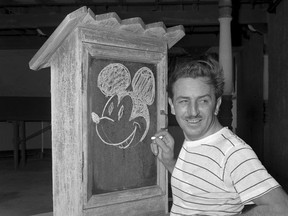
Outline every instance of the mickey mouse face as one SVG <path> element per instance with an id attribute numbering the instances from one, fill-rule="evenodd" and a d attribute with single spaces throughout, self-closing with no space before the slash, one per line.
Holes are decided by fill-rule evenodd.
<path id="1" fill-rule="evenodd" d="M 117 146 L 122 149 L 130 146 L 131 145 L 135 145 L 144 139 L 149 129 L 150 121 L 149 111 L 147 105 L 147 104 L 151 105 L 154 100 L 155 89 L 154 78 L 151 70 L 145 67 L 138 70 L 135 74 L 132 83 L 133 91 L 127 91 L 127 89 L 130 84 L 130 74 L 127 68 L 121 64 L 110 64 L 103 69 L 99 74 L 98 79 L 98 86 L 104 95 L 108 96 L 109 98 L 103 109 L 102 115 L 100 116 L 93 112 L 91 115 L 93 120 L 96 125 L 96 132 L 103 143 L 113 146 Z"/>
<path id="2" fill-rule="evenodd" d="M 117 94 L 109 99 L 104 109 L 101 117 L 97 117 L 94 112 L 94 117 L 98 118 L 98 121 L 96 129 L 98 135 L 102 142 L 108 145 L 117 146 L 120 148 L 125 148 L 131 145 L 136 145 L 140 140 L 141 136 L 138 136 L 144 133 L 146 126 L 147 128 L 146 122 L 144 118 L 140 116 L 131 120 L 130 119 L 131 113 L 133 108 L 133 104 L 132 99 L 129 95 L 125 95 L 121 100 Z"/>

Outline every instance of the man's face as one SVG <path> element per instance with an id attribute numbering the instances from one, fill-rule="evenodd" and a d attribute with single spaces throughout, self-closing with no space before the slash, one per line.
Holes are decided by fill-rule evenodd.
<path id="1" fill-rule="evenodd" d="M 174 83 L 173 90 L 174 95 L 173 99 L 169 99 L 169 103 L 171 107 L 171 113 L 175 115 L 178 123 L 184 132 L 185 138 L 188 140 L 197 140 L 203 138 L 212 134 L 216 132 L 219 128 L 219 124 L 216 116 L 214 111 L 218 112 L 221 102 L 221 97 L 216 100 L 215 95 L 215 91 L 213 87 L 205 82 L 209 79 L 207 78 L 200 77 L 195 79 L 191 78 L 180 78 Z"/>

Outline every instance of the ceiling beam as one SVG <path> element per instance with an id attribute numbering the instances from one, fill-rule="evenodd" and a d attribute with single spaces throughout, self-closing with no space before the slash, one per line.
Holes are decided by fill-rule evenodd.
<path id="1" fill-rule="evenodd" d="M 147 24 L 162 21 L 164 22 L 166 26 L 184 25 L 185 26 L 213 26 L 219 24 L 218 19 L 218 8 L 216 4 L 215 6 L 207 8 L 196 10 L 180 10 L 170 11 L 166 10 L 158 11 L 136 11 L 114 10 L 122 20 L 128 18 L 141 17 L 145 24 Z M 69 12 L 67 13 L 55 13 L 57 12 L 51 13 L 46 12 L 44 13 L 38 13 L 16 14 L 0 14 L 0 29 L 18 29 L 29 28 L 52 27 L 57 27 Z M 239 10 L 239 17 L 232 17 L 240 24 L 266 23 L 267 15 L 265 10 L 256 9 L 243 5 Z M 110 11 L 98 11 L 100 10 L 93 12 L 96 14 L 107 13 Z"/>
<path id="2" fill-rule="evenodd" d="M 182 1 L 177 0 L 163 1 L 157 0 L 135 1 L 113 0 L 115 1 L 95 0 L 91 0 L 84 3 L 87 6 L 105 6 L 109 7 L 114 6 L 155 6 L 160 5 L 158 6 L 180 5 L 218 5 L 218 0 L 204 0 L 199 1 L 191 0 L 180 0 Z M 83 4 L 83 2 L 75 0 L 74 0 L 67 2 L 67 0 L 47 1 L 38 1 L 31 2 L 31 0 L 16 0 L 12 1 L 0 2 L 0 7 L 31 7 L 54 6 L 59 6 L 63 7 L 70 6 L 76 6 L 81 7 Z"/>
<path id="3" fill-rule="evenodd" d="M 26 7 L 59 6 L 63 7 L 70 6 L 76 6 L 80 7 L 84 4 L 87 6 L 125 6 L 154 6 L 181 5 L 218 5 L 218 0 L 180 0 L 182 1 L 176 0 L 165 1 L 155 0 L 141 0 L 135 1 L 113 0 L 115 1 L 95 0 L 84 1 L 74 0 L 59 0 L 55 1 L 43 0 L 39 1 L 35 0 L 15 0 L 11 1 L 8 0 L 0 2 L 0 7 Z M 241 4 L 249 4 L 253 6 L 257 5 L 269 4 L 275 0 L 236 0 Z"/>

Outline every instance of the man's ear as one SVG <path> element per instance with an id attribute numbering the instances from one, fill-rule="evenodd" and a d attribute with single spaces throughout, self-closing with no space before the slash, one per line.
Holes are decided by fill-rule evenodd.
<path id="1" fill-rule="evenodd" d="M 175 111 L 172 99 L 170 98 L 168 98 L 168 100 L 171 110 L 171 114 L 175 115 Z"/>
<path id="2" fill-rule="evenodd" d="M 217 100 L 215 110 L 214 114 L 215 112 L 216 116 L 219 112 L 220 107 L 222 102 L 222 97 L 219 97 Z"/>

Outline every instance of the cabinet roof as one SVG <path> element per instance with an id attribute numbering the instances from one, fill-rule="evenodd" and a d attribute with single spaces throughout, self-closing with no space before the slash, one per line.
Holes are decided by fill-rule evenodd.
<path id="1" fill-rule="evenodd" d="M 167 47 L 170 48 L 175 44 L 185 35 L 184 28 L 182 25 L 167 28 L 163 22 L 158 22 L 149 24 L 145 24 L 142 19 L 138 17 L 121 20 L 117 14 L 113 12 L 111 13 L 96 15 L 88 8 L 85 6 L 67 15 L 64 19 L 52 34 L 29 62 L 29 65 L 32 70 L 36 70 L 50 66 L 50 61 L 52 56 L 57 49 L 65 39 L 73 30 L 79 26 L 84 26 L 86 25 L 104 28 L 122 31 L 127 31 L 127 32 L 141 36 L 157 38 L 167 43 Z"/>

